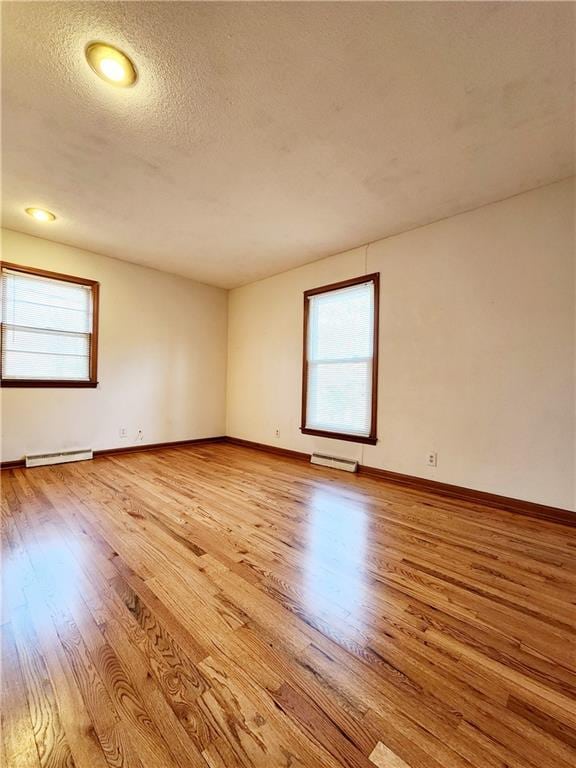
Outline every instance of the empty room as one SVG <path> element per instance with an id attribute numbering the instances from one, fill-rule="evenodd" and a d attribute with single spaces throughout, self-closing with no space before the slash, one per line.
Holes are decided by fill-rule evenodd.
<path id="1" fill-rule="evenodd" d="M 1 766 L 13 768 L 570 768 L 576 765 L 576 285 L 576 2 L 13 2 L 1 2 L 2 222 L 0 272 L 1 539 Z"/>

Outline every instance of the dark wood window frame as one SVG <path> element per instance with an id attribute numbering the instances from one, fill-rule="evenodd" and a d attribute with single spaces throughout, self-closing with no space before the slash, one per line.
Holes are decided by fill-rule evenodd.
<path id="1" fill-rule="evenodd" d="M 3 269 L 7 269 L 25 274 L 48 278 L 65 282 L 78 284 L 90 287 L 92 296 L 92 331 L 90 337 L 90 348 L 89 379 L 80 381 L 63 379 L 4 379 L 0 373 L 0 387 L 8 387 L 53 388 L 95 388 L 98 384 L 97 375 L 98 353 L 99 301 L 99 283 L 96 281 L 8 262 L 0 261 L 0 276 Z M 0 326 L 0 351 L 2 342 L 3 330 L 3 322 Z M 1 354 L 0 356 L 0 369 L 1 367 Z"/>
<path id="2" fill-rule="evenodd" d="M 308 290 L 304 292 L 303 354 L 302 379 L 302 387 L 301 432 L 306 434 L 373 445 L 377 444 L 377 407 L 378 373 L 379 325 L 379 272 L 370 274 Z M 374 285 L 374 311 L 372 385 L 371 400 L 371 427 L 369 436 L 363 436 L 315 429 L 306 427 L 307 413 L 308 359 L 308 341 L 309 297 L 361 284 L 372 281 Z"/>

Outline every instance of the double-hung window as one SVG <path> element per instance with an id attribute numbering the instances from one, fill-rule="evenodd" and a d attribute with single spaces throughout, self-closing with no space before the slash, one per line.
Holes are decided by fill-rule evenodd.
<path id="1" fill-rule="evenodd" d="M 376 443 L 376 417 L 379 275 L 377 273 L 307 291 L 304 295 L 304 341 L 302 419 L 301 431 L 304 433 L 372 444 Z"/>
<path id="2" fill-rule="evenodd" d="M 3 262 L 1 266 L 1 386 L 39 386 L 94 387 L 97 383 L 97 350 L 98 282 Z"/>

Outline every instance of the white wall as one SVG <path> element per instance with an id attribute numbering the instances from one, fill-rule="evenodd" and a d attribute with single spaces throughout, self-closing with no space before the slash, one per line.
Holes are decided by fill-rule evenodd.
<path id="1" fill-rule="evenodd" d="M 564 181 L 399 235 L 231 291 L 229 301 L 227 435 L 308 452 L 322 448 L 372 466 L 564 508 L 574 508 L 574 188 L 571 181 Z M 303 290 L 377 270 L 381 275 L 379 406 L 377 446 L 363 446 L 300 434 Z M 430 449 L 438 452 L 438 468 L 426 467 L 425 456 Z"/>
<path id="2" fill-rule="evenodd" d="M 143 429 L 143 443 L 165 442 L 222 435 L 225 431 L 227 292 L 186 279 L 4 229 L 2 233 L 2 258 L 6 261 L 94 279 L 100 281 L 99 385 L 97 389 L 3 389 L 1 397 L 2 413 L 2 460 L 11 461 L 30 453 L 86 447 L 97 449 L 135 445 L 137 429 Z M 127 439 L 119 439 L 119 427 L 128 428 Z"/>

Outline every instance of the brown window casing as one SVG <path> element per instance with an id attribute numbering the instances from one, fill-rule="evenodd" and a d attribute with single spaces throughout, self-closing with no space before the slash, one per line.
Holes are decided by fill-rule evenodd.
<path id="1" fill-rule="evenodd" d="M 301 433 L 373 445 L 377 444 L 377 401 L 378 379 L 378 362 L 379 296 L 379 273 L 374 273 L 304 291 L 303 355 L 302 380 L 302 386 Z M 369 282 L 374 282 L 374 311 L 372 372 L 371 411 L 371 427 L 369 436 L 364 436 L 313 429 L 306 426 L 307 416 L 308 362 L 308 331 L 309 309 L 309 297 Z"/>
<path id="2" fill-rule="evenodd" d="M 52 379 L 5 379 L 0 375 L 0 386 L 4 388 L 15 387 L 46 388 L 97 388 L 98 338 L 99 303 L 99 283 L 95 281 L 36 268 L 0 261 L 0 275 L 2 269 L 7 269 L 25 274 L 48 278 L 65 282 L 78 284 L 90 287 L 92 298 L 92 327 L 90 337 L 90 344 L 89 379 L 79 381 L 66 379 L 62 380 Z M 2 342 L 3 322 L 0 326 L 0 349 Z"/>

